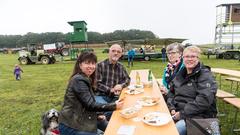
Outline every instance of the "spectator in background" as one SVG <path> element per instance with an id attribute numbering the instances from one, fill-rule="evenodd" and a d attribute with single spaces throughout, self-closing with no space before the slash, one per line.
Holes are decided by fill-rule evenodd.
<path id="1" fill-rule="evenodd" d="M 167 97 L 167 93 L 169 92 L 169 86 L 170 82 L 174 79 L 178 72 L 184 67 L 182 58 L 183 48 L 181 44 L 179 43 L 173 43 L 169 45 L 168 45 L 166 49 L 167 55 L 169 62 L 165 68 L 163 73 L 162 80 L 162 86 L 160 86 L 160 90 L 163 95 L 166 101 Z"/>
<path id="2" fill-rule="evenodd" d="M 139 50 L 140 53 L 144 53 L 144 49 L 141 47 Z"/>
<path id="3" fill-rule="evenodd" d="M 23 73 L 23 71 L 19 65 L 17 64 L 15 64 L 14 72 L 15 78 L 16 80 L 20 80 L 21 78 L 21 73 Z"/>
<path id="4" fill-rule="evenodd" d="M 117 44 L 114 44 L 110 47 L 109 52 L 109 58 L 104 60 L 105 61 L 100 62 L 97 64 L 96 73 L 96 100 L 101 103 L 110 103 L 114 102 L 118 99 L 122 89 L 128 86 L 130 82 L 130 78 L 126 70 L 122 64 L 118 61 L 119 59 L 122 55 L 122 50 L 121 46 Z M 110 119 L 111 113 L 106 113 L 107 119 Z"/>
<path id="5" fill-rule="evenodd" d="M 128 67 L 132 66 L 133 68 L 133 62 L 135 54 L 135 51 L 131 46 L 128 52 Z"/>
<path id="6" fill-rule="evenodd" d="M 201 64 L 199 59 L 201 50 L 195 46 L 188 46 L 183 52 L 183 60 L 185 67 L 181 70 L 179 72 L 176 76 L 170 83 L 170 90 L 168 94 L 167 104 L 173 119 L 176 123 L 176 126 L 180 135 L 186 135 L 186 127 L 185 118 L 215 118 L 217 114 L 216 103 L 216 99 L 217 85 L 215 80 L 210 70 L 210 67 L 205 66 Z"/>
<path id="7" fill-rule="evenodd" d="M 161 50 L 162 56 L 162 62 L 166 62 L 166 50 L 164 46 L 163 47 Z"/>
<path id="8" fill-rule="evenodd" d="M 96 102 L 95 97 L 94 99 L 93 85 L 95 74 L 94 75 L 97 59 L 96 55 L 92 52 L 88 52 L 86 51 L 81 53 L 76 62 L 71 76 L 65 93 L 63 106 L 60 112 L 59 123 L 59 129 L 61 135 L 97 135 L 97 130 L 102 124 L 106 124 L 103 115 L 98 116 L 96 112 L 107 111 L 112 111 L 117 109 L 123 106 L 123 101 L 116 101 L 112 103 L 106 104 Z"/>

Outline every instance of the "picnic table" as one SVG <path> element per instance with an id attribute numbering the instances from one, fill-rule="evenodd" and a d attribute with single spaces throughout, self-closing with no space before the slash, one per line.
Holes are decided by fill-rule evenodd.
<path id="1" fill-rule="evenodd" d="M 235 77 L 239 77 L 240 79 L 240 71 L 227 69 L 221 68 L 211 68 L 211 71 L 218 74 L 229 76 Z"/>
<path id="2" fill-rule="evenodd" d="M 156 80 L 153 75 L 153 83 L 152 87 L 148 87 L 148 88 L 144 87 L 144 92 L 140 94 L 132 95 L 127 94 L 124 92 L 128 89 L 126 88 L 121 92 L 120 98 L 126 97 L 125 98 L 124 105 L 122 109 L 114 111 L 104 135 L 117 135 L 119 131 L 120 127 L 134 127 L 133 133 L 132 134 L 130 130 L 126 131 L 131 135 L 148 135 L 146 134 L 153 135 L 178 135 L 178 132 L 175 126 L 174 122 L 171 118 L 169 111 L 163 97 L 160 92 Z M 156 96 L 160 97 L 158 104 L 157 104 L 153 106 L 143 106 L 136 117 L 128 119 L 124 118 L 119 114 L 121 110 L 135 105 L 137 100 L 144 96 Z M 143 122 L 143 118 L 145 114 L 149 113 L 151 112 L 158 112 L 167 114 L 170 118 L 168 123 L 160 126 L 155 126 L 149 125 Z M 130 74 L 131 80 L 131 85 L 137 84 L 136 83 L 136 72 L 138 72 L 139 73 L 141 78 L 141 82 L 147 82 L 148 78 L 148 71 L 150 70 L 132 70 Z"/>
<path id="3" fill-rule="evenodd" d="M 240 71 L 227 69 L 221 68 L 211 68 L 211 71 L 214 73 L 219 74 L 219 86 L 221 90 L 221 77 L 222 75 L 234 77 L 240 78 Z"/>

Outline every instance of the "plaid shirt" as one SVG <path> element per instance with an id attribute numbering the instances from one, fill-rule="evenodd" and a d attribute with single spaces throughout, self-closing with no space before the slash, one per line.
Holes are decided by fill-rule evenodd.
<path id="1" fill-rule="evenodd" d="M 130 78 L 126 70 L 123 65 L 119 62 L 118 62 L 115 64 L 110 63 L 109 59 L 107 59 L 103 61 L 98 63 L 97 65 L 96 76 L 96 81 L 97 85 L 96 90 L 100 92 L 103 92 L 108 95 L 112 94 L 110 92 L 110 91 L 114 86 L 118 84 L 122 85 L 122 89 L 123 88 L 129 85 L 130 81 Z"/>

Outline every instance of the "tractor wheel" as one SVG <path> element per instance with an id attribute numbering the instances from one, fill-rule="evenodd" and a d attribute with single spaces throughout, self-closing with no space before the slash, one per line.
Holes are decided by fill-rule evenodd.
<path id="1" fill-rule="evenodd" d="M 66 48 L 62 50 L 61 55 L 64 56 L 68 56 L 69 54 L 69 49 Z"/>
<path id="2" fill-rule="evenodd" d="M 233 56 L 229 53 L 225 53 L 223 57 L 225 58 L 223 59 L 231 59 L 232 57 Z"/>
<path id="3" fill-rule="evenodd" d="M 53 64 L 57 61 L 56 60 L 55 58 L 52 58 L 50 63 Z"/>
<path id="4" fill-rule="evenodd" d="M 149 56 L 145 56 L 144 59 L 145 61 L 149 61 L 150 59 L 150 57 Z"/>
<path id="5" fill-rule="evenodd" d="M 25 57 L 21 57 L 23 58 L 20 58 L 19 62 L 20 60 L 20 64 L 25 65 L 29 64 L 28 63 L 28 59 Z"/>
<path id="6" fill-rule="evenodd" d="M 41 59 L 42 64 L 49 64 L 50 60 L 47 56 L 43 56 Z"/>
<path id="7" fill-rule="evenodd" d="M 240 53 L 235 53 L 233 56 L 233 58 L 238 60 L 239 58 L 240 60 Z"/>

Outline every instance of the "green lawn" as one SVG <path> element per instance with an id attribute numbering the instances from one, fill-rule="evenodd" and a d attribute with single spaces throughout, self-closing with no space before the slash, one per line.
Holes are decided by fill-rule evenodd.
<path id="1" fill-rule="evenodd" d="M 21 81 L 16 81 L 13 75 L 13 69 L 15 64 L 18 63 L 17 59 L 17 55 L 4 54 L 0 54 L 0 135 L 38 135 L 39 133 L 41 122 L 41 117 L 42 113 L 52 108 L 60 109 L 68 80 L 73 68 L 74 61 L 67 61 L 59 62 L 55 64 L 47 65 L 35 64 L 37 65 L 23 65 L 22 68 L 24 71 Z M 127 68 L 129 73 L 132 69 L 151 69 L 153 73 L 156 78 L 160 78 L 162 75 L 163 69 L 167 63 L 162 63 L 160 59 L 155 60 L 147 61 L 134 61 L 134 68 Z M 240 70 L 240 62 L 233 60 L 216 60 L 215 58 L 207 59 L 206 56 L 202 56 L 202 62 L 212 67 L 219 67 L 237 70 Z M 105 59 L 107 55 L 100 52 L 104 49 L 99 49 L 95 51 L 98 57 L 98 61 Z M 229 84 L 224 84 L 222 89 L 229 89 Z M 122 61 L 125 66 L 127 65 L 127 61 Z M 227 130 L 222 130 L 226 133 Z"/>

